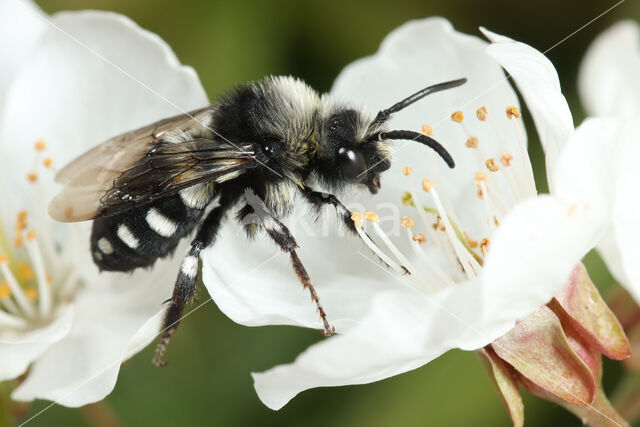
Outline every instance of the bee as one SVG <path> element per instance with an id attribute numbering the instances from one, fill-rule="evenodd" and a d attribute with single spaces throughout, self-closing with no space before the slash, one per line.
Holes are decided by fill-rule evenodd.
<path id="1" fill-rule="evenodd" d="M 310 277 L 298 255 L 296 239 L 282 221 L 293 209 L 295 195 L 301 195 L 317 213 L 326 205 L 333 205 L 340 221 L 358 237 L 350 212 L 334 194 L 354 185 L 375 193 L 380 189 L 380 174 L 390 167 L 390 140 L 407 140 L 423 144 L 432 149 L 453 169 L 454 161 L 445 148 L 429 136 L 409 130 L 388 130 L 386 124 L 391 115 L 432 93 L 459 86 L 466 82 L 465 78 L 429 86 L 371 117 L 361 111 L 337 102 L 328 94 L 320 95 L 302 81 L 291 77 L 268 77 L 261 81 L 239 85 L 216 103 L 194 111 L 165 119 L 111 139 L 82 154 L 59 171 L 55 180 L 64 186 L 49 205 L 49 213 L 54 219 L 65 222 L 93 220 L 90 244 L 93 260 L 101 271 L 130 272 L 137 268 L 152 266 L 157 259 L 172 254 L 181 240 L 197 230 L 181 263 L 153 361 L 158 366 L 164 366 L 163 355 L 172 336 L 176 332 L 185 305 L 194 300 L 199 276 L 199 256 L 202 250 L 212 245 L 224 219 L 232 210 L 251 238 L 261 231 L 290 257 L 291 264 L 302 285 L 308 289 L 324 326 L 323 335 L 334 333 Z"/>

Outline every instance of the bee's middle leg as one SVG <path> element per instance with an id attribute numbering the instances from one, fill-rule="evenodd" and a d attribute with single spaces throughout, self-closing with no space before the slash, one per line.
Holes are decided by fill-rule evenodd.
<path id="1" fill-rule="evenodd" d="M 303 287 L 309 290 L 311 299 L 315 304 L 323 324 L 323 335 L 330 336 L 335 332 L 335 328 L 329 324 L 325 311 L 321 304 L 317 293 L 310 277 L 306 269 L 302 263 L 297 253 L 298 244 L 289 229 L 280 221 L 276 217 L 269 213 L 261 202 L 256 202 L 252 197 L 247 197 L 248 204 L 241 209 L 238 214 L 238 220 L 242 223 L 249 234 L 252 235 L 256 232 L 257 226 L 261 226 L 274 243 L 284 252 L 289 254 L 290 258 L 291 264 Z"/>

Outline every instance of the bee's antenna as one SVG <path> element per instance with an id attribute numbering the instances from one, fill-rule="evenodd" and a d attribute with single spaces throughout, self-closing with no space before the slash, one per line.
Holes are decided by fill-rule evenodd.
<path id="1" fill-rule="evenodd" d="M 462 78 L 460 79 L 454 80 L 433 85 L 423 89 L 415 93 L 390 107 L 390 108 L 380 111 L 377 115 L 373 123 L 378 124 L 385 122 L 390 116 L 390 115 L 399 111 L 432 93 L 438 92 L 444 90 L 457 87 L 467 82 L 467 78 Z"/>
<path id="2" fill-rule="evenodd" d="M 408 140 L 418 142 L 427 146 L 434 150 L 447 164 L 451 168 L 455 168 L 455 163 L 452 157 L 449 153 L 439 142 L 428 136 L 417 132 L 405 130 L 392 130 L 394 131 L 382 132 L 377 135 L 380 140 L 388 139 L 395 140 Z"/>

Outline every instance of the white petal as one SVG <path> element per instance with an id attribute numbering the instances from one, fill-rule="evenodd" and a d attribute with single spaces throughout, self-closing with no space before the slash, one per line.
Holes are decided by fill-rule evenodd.
<path id="1" fill-rule="evenodd" d="M 52 345 L 62 339 L 69 332 L 74 315 L 72 307 L 66 307 L 61 311 L 53 322 L 42 328 L 20 334 L 16 334 L 11 336 L 5 333 L 0 338 L 0 381 L 15 378 L 23 373 L 32 362 L 38 358 Z"/>
<path id="2" fill-rule="evenodd" d="M 27 379 L 14 391 L 12 398 L 21 401 L 30 401 L 34 399 L 46 399 L 70 407 L 76 407 L 101 400 L 113 390 L 122 363 L 149 343 L 158 333 L 165 307 L 162 303 L 170 296 L 181 258 L 177 256 L 170 259 L 159 261 L 152 271 L 141 270 L 131 274 L 104 273 L 99 278 L 106 283 L 87 287 L 75 300 L 76 316 L 69 335 L 48 349 L 34 364 Z"/>
<path id="3" fill-rule="evenodd" d="M 181 66 L 172 51 L 158 36 L 142 29 L 126 17 L 108 12 L 85 11 L 56 14 L 42 37 L 42 42 L 16 78 L 9 91 L 1 143 L 16 151 L 19 162 L 17 169 L 23 173 L 33 165 L 33 143 L 43 138 L 48 144 L 49 154 L 59 166 L 91 147 L 110 137 L 185 111 L 206 105 L 207 98 L 194 71 L 189 67 Z"/>
<path id="4" fill-rule="evenodd" d="M 617 23 L 597 37 L 586 53 L 580 68 L 578 82 L 579 92 L 586 111 L 589 115 L 628 117 L 636 116 L 640 109 L 640 82 L 637 77 L 640 73 L 640 31 L 636 22 L 630 20 Z"/>
<path id="5" fill-rule="evenodd" d="M 573 120 L 566 100 L 562 94 L 556 70 L 553 65 L 542 53 L 527 45 L 481 28 L 481 32 L 494 43 L 487 49 L 488 54 L 496 59 L 509 73 L 513 78 L 526 102 L 528 108 L 532 115 L 547 157 L 547 165 L 552 167 L 558 155 L 573 133 Z"/>
<path id="6" fill-rule="evenodd" d="M 376 297 L 371 311 L 360 324 L 343 335 L 338 335 L 310 347 L 291 364 L 279 366 L 262 373 L 253 374 L 256 390 L 263 403 L 272 409 L 279 409 L 301 391 L 316 387 L 369 383 L 414 369 L 426 363 L 450 349 L 457 347 L 468 349 L 481 347 L 503 334 L 512 327 L 512 323 L 484 323 L 477 307 L 482 306 L 482 284 L 477 282 L 458 285 L 432 296 L 416 293 L 403 295 L 393 292 L 380 293 Z"/>
<path id="7" fill-rule="evenodd" d="M 32 0 L 3 0 L 0 4 L 0 113 L 3 108 L 4 99 L 7 88 L 22 66 L 32 54 L 46 26 L 45 22 L 46 16 Z"/>
<path id="8" fill-rule="evenodd" d="M 254 242 L 246 238 L 243 230 L 233 224 L 225 223 L 214 247 L 203 252 L 203 281 L 213 299 L 223 312 L 236 322 L 250 326 L 274 324 L 286 324 L 320 328 L 321 324 L 315 306 L 310 299 L 308 290 L 303 288 L 291 267 L 288 255 L 284 254 L 261 232 Z M 310 215 L 303 215 L 297 222 L 291 217 L 288 222 L 300 247 L 298 253 L 310 275 L 331 323 L 340 331 L 347 329 L 367 311 L 376 292 L 398 286 L 387 281 L 361 254 L 370 257 L 368 250 L 356 238 L 342 230 L 342 238 L 338 234 L 339 226 L 332 220 L 323 221 L 323 226 L 313 221 Z"/>
<path id="9" fill-rule="evenodd" d="M 640 147 L 638 143 L 638 136 L 640 132 L 640 125 L 636 122 L 627 123 L 620 140 L 623 145 L 621 149 L 623 154 L 620 158 L 618 179 L 615 187 L 616 200 L 613 212 L 612 222 L 617 246 L 613 253 L 607 253 L 604 258 L 609 259 L 619 254 L 620 259 L 613 261 L 617 264 L 621 262 L 624 269 L 624 274 L 626 281 L 621 282 L 640 304 L 640 198 L 637 186 L 640 181 L 640 171 L 637 161 L 640 156 Z M 616 268 L 610 268 L 615 272 Z"/>

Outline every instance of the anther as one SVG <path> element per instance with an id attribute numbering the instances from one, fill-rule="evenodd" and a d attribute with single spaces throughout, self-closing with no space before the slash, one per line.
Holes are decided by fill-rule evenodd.
<path id="1" fill-rule="evenodd" d="M 488 170 L 495 172 L 499 169 L 494 159 L 495 158 L 490 158 L 485 161 L 485 164 Z"/>
<path id="2" fill-rule="evenodd" d="M 485 121 L 487 120 L 488 112 L 485 106 L 483 106 L 476 110 L 476 114 L 477 118 L 481 121 Z"/>
<path id="3" fill-rule="evenodd" d="M 466 142 L 465 141 L 465 146 L 469 148 L 477 148 L 479 144 L 479 141 L 477 137 L 473 136 L 469 138 L 468 138 Z"/>
<path id="4" fill-rule="evenodd" d="M 28 300 L 32 302 L 37 300 L 38 296 L 38 292 L 36 288 L 32 287 L 29 287 L 25 289 L 25 294 L 28 299 Z"/>
<path id="5" fill-rule="evenodd" d="M 414 205 L 413 198 L 410 192 L 406 192 L 402 195 L 401 199 L 401 203 L 406 206 L 412 206 Z"/>
<path id="6" fill-rule="evenodd" d="M 27 240 L 31 242 L 32 242 L 36 239 L 37 235 L 37 232 L 33 230 L 31 231 L 29 231 L 26 235 Z"/>
<path id="7" fill-rule="evenodd" d="M 43 160 L 43 164 L 45 168 L 49 168 L 51 167 L 53 163 L 53 159 L 49 157 L 48 157 Z"/>
<path id="8" fill-rule="evenodd" d="M 430 126 L 426 124 L 423 124 L 421 129 L 421 133 L 428 136 L 433 136 L 434 134 L 433 128 Z"/>
<path id="9" fill-rule="evenodd" d="M 451 120 L 455 122 L 460 123 L 464 120 L 464 115 L 462 111 L 459 110 L 454 112 L 451 115 Z"/>
<path id="10" fill-rule="evenodd" d="M 32 172 L 31 172 L 27 174 L 27 179 L 31 182 L 33 183 L 36 182 L 38 177 L 36 173 Z"/>
<path id="11" fill-rule="evenodd" d="M 402 173 L 403 175 L 408 176 L 411 174 L 413 168 L 409 166 L 405 166 L 404 168 L 403 166 Z"/>
<path id="12" fill-rule="evenodd" d="M 474 240 L 465 232 L 463 232 L 464 237 L 468 244 L 470 248 L 476 248 L 478 245 L 478 241 Z"/>
<path id="13" fill-rule="evenodd" d="M 422 181 L 422 187 L 424 191 L 429 192 L 433 189 L 435 185 L 430 179 L 426 178 Z"/>
<path id="14" fill-rule="evenodd" d="M 0 283 L 0 300 L 8 298 L 11 296 L 11 290 L 7 281 L 5 280 Z"/>
<path id="15" fill-rule="evenodd" d="M 489 248 L 490 242 L 488 238 L 483 238 L 480 243 L 480 248 L 482 252 L 483 255 L 486 256 L 488 252 Z"/>
<path id="16" fill-rule="evenodd" d="M 503 165 L 503 166 L 507 167 L 511 166 L 513 159 L 513 155 L 510 153 L 506 153 L 501 156 L 501 162 Z"/>
<path id="17" fill-rule="evenodd" d="M 7 265 L 9 261 L 9 260 L 8 256 L 4 254 L 0 254 L 0 265 Z"/>
<path id="18" fill-rule="evenodd" d="M 514 106 L 508 106 L 506 109 L 506 114 L 508 119 L 520 118 L 522 116 L 521 115 L 518 108 Z"/>
<path id="19" fill-rule="evenodd" d="M 364 217 L 367 221 L 374 222 L 378 222 L 379 220 L 379 216 L 375 212 L 369 211 L 365 211 L 364 213 Z"/>
<path id="20" fill-rule="evenodd" d="M 498 218 L 494 215 L 493 217 L 494 221 L 494 225 L 497 226 L 501 225 L 500 224 Z"/>
<path id="21" fill-rule="evenodd" d="M 475 176 L 474 182 L 476 186 L 480 186 L 482 182 L 483 182 L 487 181 L 488 177 L 488 175 L 484 172 L 477 172 Z"/>
<path id="22" fill-rule="evenodd" d="M 363 217 L 361 213 L 356 211 L 353 211 L 351 215 L 351 219 L 355 225 L 357 227 L 361 227 L 363 224 Z"/>
<path id="23" fill-rule="evenodd" d="M 38 140 L 34 145 L 35 150 L 40 152 L 45 150 L 47 146 L 46 145 L 45 141 L 41 140 Z"/>
<path id="24" fill-rule="evenodd" d="M 444 223 L 441 217 L 439 216 L 438 216 L 436 221 L 433 225 L 434 230 L 446 231 L 446 228 Z"/>
<path id="25" fill-rule="evenodd" d="M 412 240 L 418 242 L 416 243 L 423 244 L 427 242 L 427 241 L 426 237 L 422 234 L 421 233 L 417 233 L 412 236 Z"/>
<path id="26" fill-rule="evenodd" d="M 414 226 L 415 224 L 413 218 L 406 216 L 405 216 L 401 218 L 401 225 L 406 228 L 410 228 Z"/>

